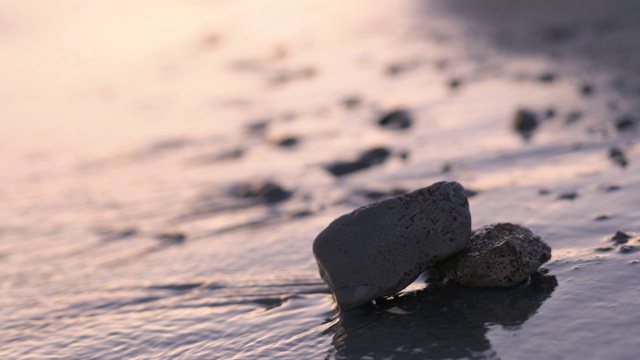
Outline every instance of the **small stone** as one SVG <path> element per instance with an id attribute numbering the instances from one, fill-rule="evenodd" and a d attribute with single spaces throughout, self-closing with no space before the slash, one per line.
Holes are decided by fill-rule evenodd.
<path id="1" fill-rule="evenodd" d="M 626 115 L 619 118 L 615 121 L 615 126 L 617 130 L 617 131 L 621 132 L 630 130 L 634 128 L 635 128 L 637 121 L 638 120 L 628 115 Z"/>
<path id="2" fill-rule="evenodd" d="M 406 110 L 401 109 L 397 109 L 387 113 L 378 120 L 378 125 L 384 128 L 394 130 L 398 130 L 407 129 L 412 126 L 413 120 L 411 114 Z"/>
<path id="3" fill-rule="evenodd" d="M 617 165 L 623 168 L 625 168 L 628 164 L 628 160 L 623 150 L 617 147 L 612 147 L 609 152 L 609 158 Z"/>
<path id="4" fill-rule="evenodd" d="M 631 253 L 637 251 L 637 247 L 629 245 L 623 245 L 619 247 L 618 248 L 618 252 L 625 254 Z"/>
<path id="5" fill-rule="evenodd" d="M 578 111 L 573 111 L 567 115 L 565 122 L 568 124 L 574 123 L 578 121 L 582 118 L 583 115 L 582 112 Z"/>
<path id="6" fill-rule="evenodd" d="M 251 133 L 264 133 L 267 129 L 269 126 L 269 121 L 267 120 L 262 120 L 250 124 L 246 126 L 247 131 Z"/>
<path id="7" fill-rule="evenodd" d="M 290 198 L 293 193 L 285 189 L 276 183 L 269 181 L 264 182 L 252 183 L 244 183 L 236 185 L 231 188 L 230 192 L 232 196 L 245 199 L 249 199 L 258 204 L 272 205 L 281 202 Z"/>
<path id="8" fill-rule="evenodd" d="M 438 267 L 453 280 L 465 286 L 476 287 L 500 287 L 517 285 L 528 279 L 540 266 L 551 258 L 551 248 L 528 229 L 518 225 L 507 223 L 487 225 L 474 231 L 466 248 L 461 252 L 446 260 Z"/>
<path id="9" fill-rule="evenodd" d="M 568 192 L 560 194 L 557 198 L 559 200 L 567 200 L 572 201 L 579 197 L 578 193 L 574 191 L 572 192 Z"/>
<path id="10" fill-rule="evenodd" d="M 554 108 L 548 108 L 544 113 L 545 118 L 547 119 L 551 119 L 555 117 L 557 112 L 556 111 Z"/>
<path id="11" fill-rule="evenodd" d="M 344 310 L 359 306 L 381 297 L 394 295 L 412 282 L 429 267 L 437 262 L 462 250 L 468 241 L 471 233 L 471 218 L 464 188 L 456 182 L 438 182 L 428 187 L 362 207 L 335 220 L 317 236 L 312 247 L 319 269 L 320 275 L 332 291 L 339 307 Z"/>
<path id="12" fill-rule="evenodd" d="M 538 78 L 539 81 L 545 83 L 549 83 L 555 81 L 557 77 L 555 74 L 551 73 L 542 73 Z"/>
<path id="13" fill-rule="evenodd" d="M 594 91 L 594 87 L 592 84 L 586 83 L 584 84 L 582 84 L 580 88 L 580 92 L 583 96 L 587 96 L 592 95 Z"/>
<path id="14" fill-rule="evenodd" d="M 347 109 L 353 109 L 361 105 L 362 101 L 360 98 L 354 95 L 355 96 L 349 96 L 343 99 L 342 101 L 342 105 Z"/>
<path id="15" fill-rule="evenodd" d="M 343 176 L 351 173 L 369 168 L 383 163 L 391 155 L 391 151 L 385 147 L 379 147 L 363 152 L 358 159 L 351 161 L 338 161 L 325 165 L 325 169 L 333 175 L 337 177 Z"/>
<path id="16" fill-rule="evenodd" d="M 459 79 L 452 79 L 448 82 L 448 86 L 452 89 L 456 89 L 460 87 L 462 85 L 462 81 Z"/>
<path id="17" fill-rule="evenodd" d="M 538 127 L 539 122 L 538 117 L 535 113 L 529 110 L 521 109 L 517 111 L 515 116 L 513 120 L 513 128 L 518 132 L 526 139 L 530 139 L 532 135 L 534 130 Z"/>
<path id="18" fill-rule="evenodd" d="M 275 144 L 280 147 L 286 148 L 295 146 L 299 143 L 299 139 L 297 137 L 291 136 L 286 136 L 276 141 Z"/>
<path id="19" fill-rule="evenodd" d="M 611 236 L 609 240 L 614 242 L 616 245 L 623 244 L 627 243 L 632 237 L 632 236 L 626 233 L 621 231 L 617 231 L 613 236 Z"/>
<path id="20" fill-rule="evenodd" d="M 172 244 L 179 244 L 184 243 L 186 239 L 186 235 L 182 233 L 178 232 L 174 232 L 170 233 L 164 233 L 156 235 L 156 239 L 165 243 Z"/>

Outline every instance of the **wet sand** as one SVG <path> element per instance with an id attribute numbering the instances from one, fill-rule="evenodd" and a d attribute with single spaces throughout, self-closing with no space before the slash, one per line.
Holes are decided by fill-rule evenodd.
<path id="1" fill-rule="evenodd" d="M 0 5 L 0 78 L 0 232 L 0 358 L 62 358 L 379 359 L 519 358 L 526 359 L 635 358 L 640 260 L 638 137 L 640 129 L 640 93 L 637 4 L 632 0 L 517 3 L 504 0 L 450 1 L 349 1 L 196 1 L 83 2 L 78 1 L 10 0 Z M 467 187 L 474 228 L 499 221 L 528 226 L 553 248 L 553 257 L 527 285 L 505 289 L 469 289 L 453 285 L 435 286 L 420 278 L 399 297 L 340 314 L 320 278 L 310 249 L 314 238 L 330 221 L 356 207 L 443 180 L 458 181 Z M 384 118 L 397 109 L 402 117 Z"/>

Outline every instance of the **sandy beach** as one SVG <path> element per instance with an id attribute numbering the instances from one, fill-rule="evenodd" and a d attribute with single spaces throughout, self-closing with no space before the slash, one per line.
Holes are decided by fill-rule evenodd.
<path id="1" fill-rule="evenodd" d="M 3 0 L 0 4 L 0 220 L 0 359 L 637 359 L 640 318 L 640 177 L 638 137 L 640 133 L 640 49 L 635 45 L 640 34 L 637 1 L 384 0 L 380 1 L 293 0 L 89 1 Z M 467 288 L 451 283 L 436 287 L 421 276 L 398 296 L 340 313 L 320 275 L 311 249 L 315 236 L 337 217 L 358 207 L 444 180 L 461 182 L 468 194 L 473 229 L 492 223 L 509 222 L 526 226 L 552 247 L 552 259 L 525 284 L 507 288 Z M 399 118 L 382 120 L 394 110 Z"/>

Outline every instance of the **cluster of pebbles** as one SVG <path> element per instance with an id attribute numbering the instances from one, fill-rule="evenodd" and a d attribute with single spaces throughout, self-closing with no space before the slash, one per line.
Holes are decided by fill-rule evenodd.
<path id="1" fill-rule="evenodd" d="M 416 279 L 423 272 L 442 275 L 463 285 L 472 287 L 511 286 L 523 283 L 544 263 L 551 258 L 551 248 L 529 230 L 521 226 L 507 223 L 488 225 L 472 232 L 469 207 L 464 188 L 458 182 L 439 182 L 427 187 L 362 207 L 335 220 L 317 236 L 312 247 L 321 276 L 332 292 L 339 307 L 344 310 L 354 308 L 382 297 L 395 295 Z"/>

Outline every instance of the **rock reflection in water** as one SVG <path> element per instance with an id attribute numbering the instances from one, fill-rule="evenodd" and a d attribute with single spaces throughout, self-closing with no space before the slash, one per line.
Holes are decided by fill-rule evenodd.
<path id="1" fill-rule="evenodd" d="M 364 357 L 400 359 L 448 359 L 497 357 L 486 335 L 490 325 L 501 325 L 506 328 L 517 328 L 535 314 L 545 300 L 549 298 L 558 284 L 555 276 L 543 275 L 536 272 L 528 285 L 506 288 L 466 288 L 454 283 L 439 285 L 430 284 L 427 288 L 395 299 L 340 314 L 340 321 L 327 330 L 328 334 L 333 336 L 333 345 L 337 352 L 336 357 L 340 359 L 359 359 Z"/>

